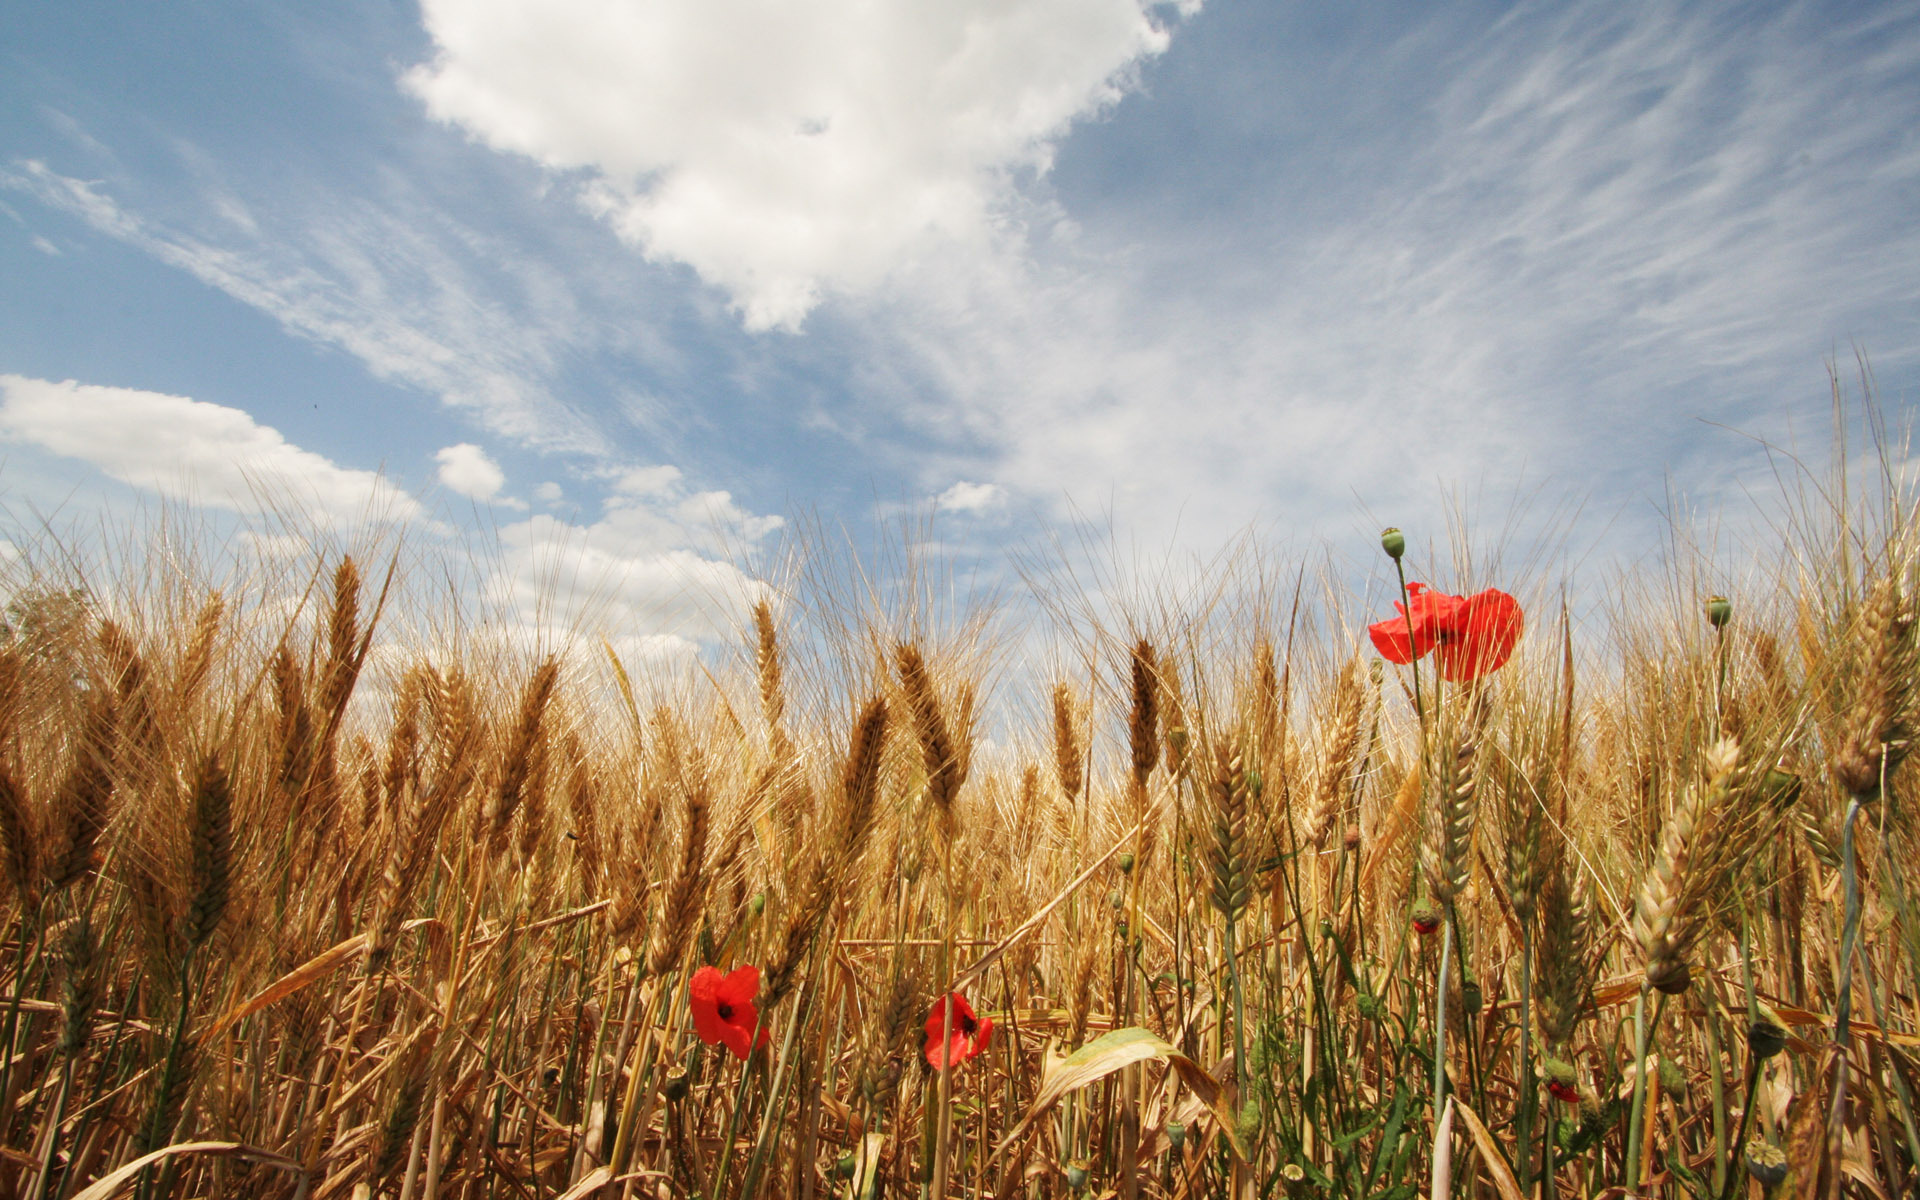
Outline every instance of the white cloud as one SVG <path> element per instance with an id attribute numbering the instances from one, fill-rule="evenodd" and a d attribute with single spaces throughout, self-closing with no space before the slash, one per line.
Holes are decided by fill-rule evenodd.
<path id="1" fill-rule="evenodd" d="M 977 471 L 1026 496 L 1073 499 L 1149 536 L 1217 541 L 1257 518 L 1324 533 L 1390 522 L 1441 528 L 1455 487 L 1503 510 L 1525 478 L 1605 499 L 1597 523 L 1632 505 L 1632 522 L 1661 522 L 1652 505 L 1673 476 L 1695 495 L 1738 497 L 1737 471 L 1765 469 L 1748 447 L 1696 417 L 1775 435 L 1824 393 L 1821 356 L 1859 336 L 1882 367 L 1914 368 L 1920 231 L 1907 216 L 1920 165 L 1910 132 L 1920 115 L 1910 64 L 1920 60 L 1920 22 L 1880 31 L 1834 24 L 1809 10 L 1730 25 L 1723 12 L 1675 3 L 1638 8 L 1525 6 L 1492 27 L 1442 11 L 1399 44 L 1298 52 L 1286 85 L 1318 93 L 1340 88 L 1422 117 L 1385 144 L 1338 113 L 1328 128 L 1266 131 L 1299 135 L 1297 157 L 1251 174 L 1226 211 L 1205 185 L 1150 193 L 1168 211 L 1191 203 L 1210 219 L 1143 227 L 1128 196 L 1063 197 L 1079 233 L 1070 245 L 1035 234 L 1030 258 L 933 254 L 864 306 L 872 405 L 898 412 L 902 396 L 929 396 L 915 427 L 931 438 L 929 484 Z M 1835 70 L 1832 41 L 1887 47 L 1854 70 Z M 1416 68 L 1442 57 L 1446 76 Z"/>
<path id="2" fill-rule="evenodd" d="M 558 504 L 564 497 L 564 491 L 559 483 L 552 481 L 544 481 L 534 487 L 534 497 L 542 503 L 549 505 Z"/>
<path id="3" fill-rule="evenodd" d="M 597 520 L 580 525 L 546 513 L 501 528 L 495 585 L 512 611 L 544 629 L 591 629 L 615 639 L 632 638 L 634 651 L 674 656 L 691 643 L 732 636 L 744 607 L 764 593 L 764 585 L 736 563 L 784 523 L 778 516 L 752 514 L 738 507 L 726 492 L 688 492 L 672 467 L 630 471 L 624 479 L 653 479 L 651 489 L 610 491 Z"/>
<path id="4" fill-rule="evenodd" d="M 437 477 L 440 483 L 458 494 L 482 503 L 492 500 L 506 483 L 504 473 L 482 448 L 470 443 L 462 443 L 440 449 L 435 456 L 438 467 Z"/>
<path id="5" fill-rule="evenodd" d="M 422 15 L 437 52 L 405 78 L 436 118 L 458 124 L 492 147 L 529 156 L 550 168 L 591 170 L 583 201 L 652 259 L 682 261 L 729 294 L 749 329 L 795 328 L 827 292 L 864 292 L 932 244 L 987 242 L 1019 172 L 1045 172 L 1055 143 L 1076 121 L 1114 104 L 1129 86 L 1134 68 L 1169 44 L 1150 0 L 1064 0 L 1019 5 L 993 0 L 819 0 L 806 4 L 769 4 L 761 0 L 693 0 L 617 6 L 598 0 L 425 0 Z"/>
<path id="6" fill-rule="evenodd" d="M 1004 502 L 1006 492 L 998 484 L 958 481 L 934 498 L 934 505 L 937 510 L 979 514 L 989 511 Z"/>
<path id="7" fill-rule="evenodd" d="M 56 454 L 85 461 L 116 480 L 172 498 L 250 514 L 282 513 L 289 503 L 338 524 L 419 517 L 421 509 L 413 499 L 372 472 L 343 468 L 318 454 L 301 449 L 239 409 L 148 391 L 0 375 L 0 438 L 32 444 Z"/>

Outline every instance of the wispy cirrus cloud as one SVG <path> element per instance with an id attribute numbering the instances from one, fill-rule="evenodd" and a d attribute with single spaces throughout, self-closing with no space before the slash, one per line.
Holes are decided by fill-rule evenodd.
<path id="1" fill-rule="evenodd" d="M 1676 3 L 1626 9 L 1590 4 L 1523 6 L 1490 23 L 1437 12 L 1394 44 L 1317 47 L 1279 62 L 1259 82 L 1290 95 L 1353 94 L 1356 104 L 1268 134 L 1290 154 L 1237 174 L 1233 195 L 1169 184 L 1149 209 L 1075 166 L 1056 204 L 1073 219 L 1036 227 L 1023 256 L 932 258 L 860 311 L 888 368 L 876 406 L 927 394 L 918 427 L 943 445 L 927 474 L 967 472 L 1032 496 L 1109 508 L 1141 528 L 1216 539 L 1258 517 L 1284 529 L 1325 531 L 1434 507 L 1454 487 L 1512 506 L 1529 479 L 1618 506 L 1663 494 L 1670 471 L 1696 496 L 1727 495 L 1758 456 L 1699 418 L 1780 437 L 1793 414 L 1823 401 L 1822 356 L 1857 337 L 1885 370 L 1920 366 L 1920 232 L 1907 217 L 1920 172 L 1920 20 L 1787 7 L 1756 20 Z M 1155 102 L 1250 106 L 1255 96 L 1172 96 L 1182 82 L 1161 76 Z M 1405 120 L 1397 134 L 1360 127 L 1385 112 Z"/>
<path id="2" fill-rule="evenodd" d="M 38 159 L 22 159 L 0 169 L 0 187 L 23 193 L 200 280 L 271 317 L 292 334 L 351 353 L 376 377 L 421 389 L 501 435 L 545 449 L 604 453 L 606 442 L 599 423 L 553 390 L 565 356 L 584 327 L 561 272 L 534 262 L 476 231 L 449 229 L 450 219 L 412 203 L 391 206 L 333 195 L 315 211 L 262 213 L 225 188 L 206 182 L 192 190 L 191 205 L 172 205 L 169 217 L 131 211 L 98 182 L 65 176 Z M 503 292 L 518 302 L 500 303 Z"/>

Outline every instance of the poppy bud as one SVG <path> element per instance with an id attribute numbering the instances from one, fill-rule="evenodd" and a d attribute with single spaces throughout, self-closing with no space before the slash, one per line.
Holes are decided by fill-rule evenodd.
<path id="1" fill-rule="evenodd" d="M 1442 920 L 1442 913 L 1439 905 L 1429 897 L 1422 897 L 1411 908 L 1409 918 L 1414 930 L 1423 936 L 1430 935 L 1438 929 Z"/>
<path id="2" fill-rule="evenodd" d="M 1381 532 L 1381 545 L 1386 554 L 1395 561 L 1401 560 L 1405 552 L 1406 544 L 1404 534 L 1396 527 L 1388 527 Z"/>
<path id="3" fill-rule="evenodd" d="M 749 914 L 757 919 L 764 911 L 766 900 L 766 895 L 764 891 L 755 894 L 749 903 Z"/>
<path id="4" fill-rule="evenodd" d="M 1170 1119 L 1166 1124 L 1165 1129 L 1171 1149 L 1177 1153 L 1182 1147 L 1186 1136 L 1186 1127 L 1184 1123 L 1176 1119 Z"/>
<path id="5" fill-rule="evenodd" d="M 1479 1014 L 1483 1003 L 1483 993 L 1478 981 L 1469 979 L 1462 984 L 1460 991 L 1460 1000 L 1463 1011 L 1470 1016 Z"/>
<path id="6" fill-rule="evenodd" d="M 1764 1015 L 1750 1024 L 1748 1032 L 1748 1043 L 1749 1051 L 1757 1061 L 1766 1061 L 1777 1055 L 1785 1048 L 1787 1036 L 1786 1029 L 1768 1016 Z"/>
<path id="7" fill-rule="evenodd" d="M 1571 1064 L 1559 1059 L 1549 1057 L 1543 1061 L 1540 1071 L 1550 1095 L 1565 1103 L 1578 1103 L 1579 1097 L 1576 1073 Z"/>
<path id="8" fill-rule="evenodd" d="M 850 1152 L 843 1152 L 836 1161 L 834 1171 L 836 1177 L 842 1179 L 852 1179 L 855 1168 L 854 1155 Z"/>
<path id="9" fill-rule="evenodd" d="M 1731 621 L 1732 609 L 1729 601 L 1725 596 L 1713 595 L 1705 601 L 1706 616 L 1711 626 L 1716 629 L 1722 629 Z"/>
<path id="10" fill-rule="evenodd" d="M 1255 800 L 1259 799 L 1263 791 L 1263 779 L 1257 768 L 1249 767 L 1245 773 L 1246 786 L 1250 797 Z"/>
<path id="11" fill-rule="evenodd" d="M 1778 1146 L 1765 1142 L 1756 1142 L 1748 1145 L 1744 1154 L 1745 1165 L 1749 1176 L 1766 1187 L 1771 1187 L 1784 1179 L 1788 1172 L 1788 1161 L 1785 1152 Z"/>

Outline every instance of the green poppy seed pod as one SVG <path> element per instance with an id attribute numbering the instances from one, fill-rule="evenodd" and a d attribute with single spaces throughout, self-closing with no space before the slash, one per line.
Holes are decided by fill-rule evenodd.
<path id="1" fill-rule="evenodd" d="M 1730 621 L 1732 613 L 1730 601 L 1725 596 L 1713 595 L 1705 601 L 1706 616 L 1711 626 L 1716 629 L 1724 628 Z"/>
<path id="2" fill-rule="evenodd" d="M 1115 932 L 1117 937 L 1124 942 L 1127 938 L 1129 934 L 1129 926 L 1125 919 L 1121 919 L 1116 922 Z"/>
<path id="3" fill-rule="evenodd" d="M 1777 1056 L 1786 1046 L 1787 1030 L 1770 1017 L 1764 1015 L 1750 1024 L 1748 1031 L 1748 1048 L 1756 1061 L 1765 1061 Z"/>
<path id="4" fill-rule="evenodd" d="M 1288 1182 L 1297 1184 L 1305 1180 L 1305 1170 L 1296 1162 L 1289 1162 L 1282 1167 L 1281 1173 Z"/>
<path id="5" fill-rule="evenodd" d="M 757 918 L 763 914 L 766 902 L 766 892 L 759 892 L 754 895 L 749 904 L 749 912 L 751 916 Z"/>
<path id="6" fill-rule="evenodd" d="M 1166 1124 L 1165 1129 L 1171 1149 L 1176 1152 L 1180 1151 L 1184 1144 L 1187 1130 L 1184 1123 L 1176 1119 L 1170 1119 Z"/>
<path id="7" fill-rule="evenodd" d="M 1117 911 L 1123 907 L 1124 903 L 1124 896 L 1121 890 L 1117 888 L 1109 892 L 1108 902 L 1110 909 Z"/>
<path id="8" fill-rule="evenodd" d="M 1257 801 L 1263 793 L 1263 779 L 1257 768 L 1249 767 L 1244 774 L 1249 797 Z"/>
<path id="9" fill-rule="evenodd" d="M 1119 856 L 1118 865 L 1123 875 L 1130 875 L 1135 865 L 1135 855 L 1130 852 L 1124 852 Z"/>
<path id="10" fill-rule="evenodd" d="M 1463 1011 L 1470 1016 L 1476 1015 L 1480 1012 L 1483 1002 L 1483 995 L 1481 987 L 1476 980 L 1467 980 L 1460 988 L 1460 998 Z"/>
<path id="11" fill-rule="evenodd" d="M 1769 1188 L 1784 1180 L 1788 1172 L 1788 1158 L 1780 1147 L 1767 1142 L 1756 1142 L 1748 1145 L 1744 1154 L 1746 1170 L 1751 1178 Z"/>
<path id="12" fill-rule="evenodd" d="M 1320 937 L 1324 940 L 1332 940 L 1335 936 L 1335 930 L 1333 924 L 1330 919 L 1322 918 L 1319 924 L 1319 931 Z"/>
<path id="13" fill-rule="evenodd" d="M 855 1158 L 851 1152 L 843 1152 L 836 1160 L 834 1169 L 835 1177 L 842 1179 L 852 1179 L 855 1168 Z"/>
<path id="14" fill-rule="evenodd" d="M 1077 1192 L 1085 1190 L 1089 1184 L 1090 1176 L 1088 1165 L 1083 1161 L 1076 1160 L 1066 1164 L 1063 1172 L 1069 1188 Z"/>
<path id="15" fill-rule="evenodd" d="M 1403 558 L 1406 547 L 1406 542 L 1403 533 L 1396 527 L 1388 527 L 1381 532 L 1381 546 L 1390 559 L 1397 561 Z"/>
<path id="16" fill-rule="evenodd" d="M 1668 1094 L 1685 1094 L 1685 1079 L 1677 1062 L 1670 1057 L 1663 1055 L 1659 1059 L 1658 1072 L 1662 1088 Z"/>
<path id="17" fill-rule="evenodd" d="M 1261 1126 L 1261 1113 L 1256 1102 L 1250 1101 L 1243 1106 L 1238 1115 L 1237 1130 L 1242 1145 L 1251 1146 L 1259 1137 Z"/>
<path id="18" fill-rule="evenodd" d="M 664 1095 L 669 1101 L 678 1102 L 687 1096 L 690 1084 L 687 1072 L 681 1071 L 668 1077 L 662 1089 Z"/>

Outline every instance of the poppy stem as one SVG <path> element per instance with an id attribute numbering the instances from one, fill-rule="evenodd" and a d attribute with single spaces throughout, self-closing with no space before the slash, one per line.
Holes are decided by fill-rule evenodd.
<path id="1" fill-rule="evenodd" d="M 1394 563 L 1400 590 L 1402 610 L 1406 615 L 1409 650 L 1412 656 L 1410 664 L 1412 675 L 1413 697 L 1417 720 L 1422 731 L 1424 756 L 1424 741 L 1426 726 L 1420 680 L 1419 651 L 1413 644 L 1413 628 L 1411 608 L 1411 597 L 1408 590 L 1404 566 L 1400 558 L 1394 558 Z"/>
<path id="2" fill-rule="evenodd" d="M 953 993 L 949 985 L 943 989 L 942 1007 L 941 1056 L 937 1084 L 937 1112 L 933 1170 L 931 1176 L 931 1196 L 946 1196 L 950 1172 L 952 1063 Z M 957 916 L 952 869 L 953 837 L 942 838 L 942 880 L 947 908 L 947 918 L 942 940 L 940 978 L 949 981 L 952 967 L 952 944 Z"/>

